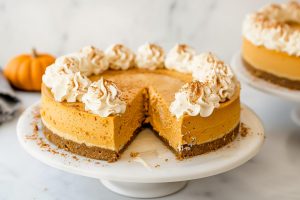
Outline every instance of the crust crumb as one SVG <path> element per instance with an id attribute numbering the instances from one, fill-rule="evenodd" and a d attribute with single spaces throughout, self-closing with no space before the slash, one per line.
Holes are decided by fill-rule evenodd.
<path id="1" fill-rule="evenodd" d="M 130 155 L 131 158 L 135 158 L 139 156 L 139 152 L 131 152 Z"/>
<path id="2" fill-rule="evenodd" d="M 248 127 L 243 123 L 241 123 L 241 135 L 242 137 L 246 137 L 250 131 L 250 128 Z"/>
<path id="3" fill-rule="evenodd" d="M 80 159 L 76 156 L 72 156 L 73 159 L 77 161 Z"/>

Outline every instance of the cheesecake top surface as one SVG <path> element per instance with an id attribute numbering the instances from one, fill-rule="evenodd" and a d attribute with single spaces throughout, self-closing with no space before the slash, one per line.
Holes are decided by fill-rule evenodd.
<path id="1" fill-rule="evenodd" d="M 93 82 L 96 82 L 102 78 L 109 81 L 113 82 L 118 88 L 120 92 L 120 99 L 124 101 L 127 105 L 131 104 L 135 97 L 140 93 L 146 88 L 151 88 L 155 90 L 164 100 L 169 107 L 173 103 L 175 95 L 185 84 L 192 82 L 192 77 L 188 74 L 184 74 L 176 71 L 172 71 L 163 69 L 152 71 L 140 69 L 129 69 L 131 70 L 123 71 L 109 70 L 100 75 L 94 75 L 88 78 Z M 85 104 L 82 102 L 70 102 L 64 101 L 59 103 L 61 103 L 70 108 L 73 108 L 81 111 L 85 111 Z M 220 103 L 220 106 L 215 109 L 220 109 L 227 106 L 237 98 L 239 97 L 239 85 L 233 96 L 230 100 Z M 55 99 L 50 89 L 43 83 L 42 90 L 43 94 L 50 98 Z"/>
<path id="2" fill-rule="evenodd" d="M 239 84 L 230 67 L 213 54 L 209 53 L 196 54 L 195 49 L 183 44 L 178 44 L 165 56 L 164 50 L 160 46 L 153 44 L 147 43 L 138 49 L 137 53 L 135 53 L 123 45 L 119 44 L 110 46 L 105 52 L 92 46 L 85 47 L 78 52 L 58 58 L 55 63 L 47 68 L 43 78 L 43 84 L 47 87 L 54 97 L 55 101 L 73 103 L 79 102 L 83 104 L 85 111 L 105 117 L 124 113 L 127 105 L 130 100 L 130 93 L 146 87 L 153 87 L 161 89 L 161 93 L 165 93 L 165 97 L 170 104 L 169 110 L 175 117 L 179 118 L 185 115 L 206 117 L 212 114 L 213 110 L 221 105 L 220 104 L 230 100 L 239 89 Z"/>
<path id="3" fill-rule="evenodd" d="M 300 57 L 300 3 L 296 1 L 289 1 L 291 2 L 280 4 L 269 4 L 255 12 L 248 14 L 245 19 L 243 23 L 243 36 L 254 44 L 258 46 L 264 46 L 268 49 L 284 52 L 290 55 L 296 56 Z"/>

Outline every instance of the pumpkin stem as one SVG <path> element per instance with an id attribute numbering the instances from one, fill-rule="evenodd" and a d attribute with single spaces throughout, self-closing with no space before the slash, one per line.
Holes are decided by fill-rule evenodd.
<path id="1" fill-rule="evenodd" d="M 32 48 L 32 54 L 34 58 L 38 57 L 38 56 L 37 52 L 35 48 Z"/>

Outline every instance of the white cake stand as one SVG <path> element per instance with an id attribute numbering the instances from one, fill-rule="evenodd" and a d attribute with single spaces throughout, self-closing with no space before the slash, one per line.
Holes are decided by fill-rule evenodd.
<path id="1" fill-rule="evenodd" d="M 249 72 L 247 70 L 242 59 L 241 52 L 237 52 L 233 57 L 231 63 L 231 65 L 234 71 L 239 78 L 240 80 L 257 89 L 261 91 L 281 97 L 286 99 L 289 100 L 300 103 L 300 91 L 290 89 L 276 85 L 262 79 L 258 78 L 254 76 Z M 291 113 L 291 117 L 294 122 L 300 126 L 300 108 L 294 108 Z"/>
<path id="2" fill-rule="evenodd" d="M 27 152 L 35 158 L 52 167 L 63 170 L 67 172 L 98 179 L 109 189 L 119 194 L 132 197 L 145 198 L 161 197 L 178 191 L 186 185 L 188 180 L 197 179 L 222 173 L 232 169 L 241 165 L 256 155 L 264 141 L 264 129 L 258 117 L 246 106 L 242 106 L 241 117 L 241 122 L 251 129 L 245 137 L 239 135 L 236 140 L 224 147 L 216 151 L 181 161 L 177 160 L 173 154 L 152 132 L 150 129 L 146 129 L 141 132 L 117 162 L 111 163 L 90 159 L 73 154 L 58 148 L 46 140 L 41 130 L 41 123 L 40 119 L 37 115 L 39 108 L 38 102 L 27 109 L 20 117 L 17 126 L 18 140 Z M 132 156 L 131 152 L 139 152 L 138 156 Z"/>

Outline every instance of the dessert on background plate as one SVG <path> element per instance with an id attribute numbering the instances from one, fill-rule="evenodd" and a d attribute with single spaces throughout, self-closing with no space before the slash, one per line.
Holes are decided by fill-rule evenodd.
<path id="1" fill-rule="evenodd" d="M 176 155 L 180 159 L 198 155 L 215 150 L 233 141 L 239 132 L 240 120 L 240 85 L 230 67 L 211 53 L 205 53 L 197 54 L 195 50 L 185 44 L 177 44 L 167 55 L 159 45 L 146 43 L 139 48 L 136 53 L 120 44 L 110 46 L 105 52 L 92 46 L 85 47 L 78 52 L 60 57 L 56 60 L 54 64 L 48 67 L 43 78 L 41 108 L 41 117 L 44 128 L 44 133 L 49 140 L 59 147 L 86 157 L 110 161 L 116 161 L 122 153 L 142 128 L 151 126 L 158 136 Z"/>
<path id="2" fill-rule="evenodd" d="M 242 56 L 246 67 L 253 75 L 271 82 L 278 85 L 292 89 L 300 90 L 300 5 L 297 1 L 293 1 L 283 4 L 272 4 L 268 5 L 256 12 L 247 15 L 243 24 L 243 37 Z"/>

